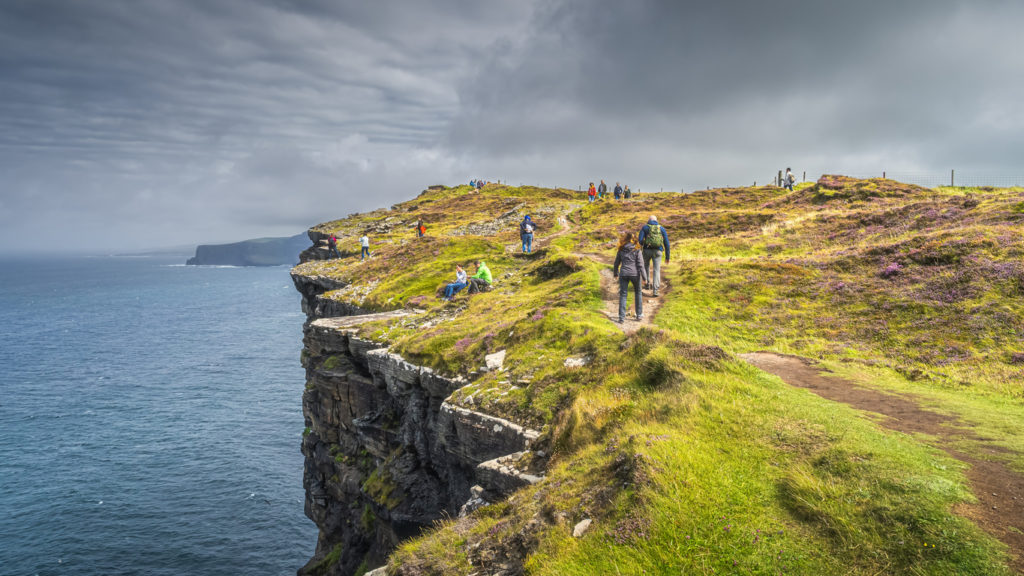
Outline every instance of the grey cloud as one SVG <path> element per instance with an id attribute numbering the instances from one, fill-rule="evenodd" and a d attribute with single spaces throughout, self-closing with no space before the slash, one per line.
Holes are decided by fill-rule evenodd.
<path id="1" fill-rule="evenodd" d="M 573 185 L 603 177 L 646 189 L 733 185 L 765 180 L 787 164 L 810 173 L 966 169 L 1012 172 L 1021 154 L 1024 119 L 1017 101 L 1024 64 L 1015 43 L 1024 5 L 1001 1 L 924 0 L 843 2 L 722 0 L 718 2 L 597 0 L 337 2 L 333 0 L 105 1 L 11 0 L 0 5 L 0 252 L 30 248 L 52 228 L 73 235 L 81 248 L 114 249 L 124 237 L 155 239 L 146 245 L 169 245 L 291 233 L 316 222 L 401 201 L 429 184 L 481 177 L 536 184 Z"/>
<path id="2" fill-rule="evenodd" d="M 660 183 L 695 186 L 762 179 L 787 162 L 821 170 L 877 170 L 909 167 L 988 166 L 993 146 L 974 146 L 993 134 L 973 121 L 990 109 L 1013 110 L 1024 69 L 1024 61 L 1012 47 L 1013 30 L 1024 20 L 1024 7 L 1006 2 L 909 1 L 840 3 L 803 1 L 775 2 L 588 2 L 570 0 L 546 3 L 531 25 L 536 34 L 489 57 L 487 82 L 464 84 L 459 114 L 447 135 L 452 147 L 486 160 L 498 156 L 530 158 L 540 149 L 555 150 L 561 178 L 592 179 L 601 168 L 643 180 L 649 188 Z"/>

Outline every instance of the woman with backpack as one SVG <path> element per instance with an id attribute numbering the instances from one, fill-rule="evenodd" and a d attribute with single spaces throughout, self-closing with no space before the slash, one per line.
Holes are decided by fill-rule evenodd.
<path id="1" fill-rule="evenodd" d="M 531 253 L 533 237 L 533 233 L 535 229 L 535 226 L 529 215 L 526 215 L 520 225 L 520 232 L 521 236 L 523 253 L 527 254 Z"/>
<path id="2" fill-rule="evenodd" d="M 645 283 L 648 277 L 644 266 L 642 252 L 637 244 L 636 235 L 632 232 L 626 232 L 619 242 L 615 260 L 613 266 L 613 276 L 619 280 L 619 305 L 617 322 L 621 323 L 625 321 L 629 284 L 633 284 L 636 317 L 638 321 L 643 319 L 643 313 L 641 283 L 641 278 Z"/>

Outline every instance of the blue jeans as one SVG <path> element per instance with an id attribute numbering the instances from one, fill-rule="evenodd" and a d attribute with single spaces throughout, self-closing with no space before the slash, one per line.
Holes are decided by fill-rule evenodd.
<path id="1" fill-rule="evenodd" d="M 329 260 L 332 256 L 337 258 L 341 258 L 340 254 L 336 247 L 337 246 L 329 246 L 328 258 Z"/>
<path id="2" fill-rule="evenodd" d="M 588 201 L 590 202 L 594 202 L 595 200 L 595 196 L 592 196 L 588 195 Z"/>
<path id="3" fill-rule="evenodd" d="M 640 276 L 635 276 L 629 277 L 619 276 L 619 321 L 625 320 L 628 295 L 628 287 L 631 282 L 633 285 L 636 317 L 640 318 L 643 314 L 642 297 Z"/>
<path id="4" fill-rule="evenodd" d="M 363 246 L 361 250 L 361 259 L 364 259 L 370 255 L 370 253 L 368 247 Z"/>
<path id="5" fill-rule="evenodd" d="M 533 234 L 531 233 L 521 233 L 522 247 L 524 253 L 530 253 L 532 248 Z"/>
<path id="6" fill-rule="evenodd" d="M 454 283 L 450 283 L 446 286 L 445 290 L 445 294 L 444 298 L 449 300 L 459 291 L 467 286 L 468 284 L 464 282 L 456 282 Z"/>

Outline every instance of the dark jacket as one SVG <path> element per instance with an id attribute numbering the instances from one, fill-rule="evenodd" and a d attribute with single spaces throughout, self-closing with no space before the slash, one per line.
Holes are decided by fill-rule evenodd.
<path id="1" fill-rule="evenodd" d="M 621 248 L 617 252 L 613 267 L 613 275 L 625 277 L 641 277 L 646 283 L 647 279 L 647 273 L 643 263 L 643 257 L 642 252 L 639 247 L 633 244 L 627 244 Z"/>
<path id="2" fill-rule="evenodd" d="M 622 187 L 617 185 L 614 189 L 614 196 L 617 198 L 621 196 L 623 192 L 623 188 Z"/>
<path id="3" fill-rule="evenodd" d="M 525 218 L 520 223 L 520 234 L 534 233 L 532 232 L 526 232 L 526 225 L 529 224 L 533 227 L 533 231 L 536 231 L 537 227 L 536 223 L 529 219 Z"/>
<path id="4" fill-rule="evenodd" d="M 644 240 L 650 232 L 650 226 L 653 224 L 658 224 L 660 229 L 663 241 L 663 248 L 665 260 L 667 263 L 670 259 L 670 246 L 669 241 L 665 227 L 656 221 L 651 220 L 641 229 L 638 240 L 641 246 L 644 246 Z"/>

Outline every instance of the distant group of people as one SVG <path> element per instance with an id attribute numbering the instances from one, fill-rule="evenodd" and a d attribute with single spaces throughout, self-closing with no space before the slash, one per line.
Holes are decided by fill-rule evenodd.
<path id="1" fill-rule="evenodd" d="M 481 188 L 488 183 L 482 179 L 474 179 L 469 182 L 470 186 L 477 190 L 483 189 Z"/>
<path id="2" fill-rule="evenodd" d="M 659 222 L 656 215 L 652 214 L 638 232 L 626 232 L 619 240 L 613 267 L 613 275 L 619 282 L 619 293 L 618 322 L 625 322 L 629 292 L 634 293 L 635 317 L 638 321 L 643 319 L 643 290 L 651 290 L 651 297 L 658 297 L 661 286 L 661 264 L 670 262 L 670 243 L 666 229 Z M 460 264 L 455 267 L 455 281 L 445 284 L 442 298 L 451 301 L 458 292 L 468 287 L 469 294 L 488 290 L 493 281 L 491 272 L 483 260 L 477 260 L 475 274 L 470 277 Z M 523 253 L 531 254 L 537 225 L 530 215 L 525 215 L 519 224 L 519 229 Z M 592 183 L 588 194 L 593 202 L 602 198 L 608 191 L 603 179 L 597 189 Z M 337 234 L 331 233 L 328 237 L 328 259 L 341 257 L 337 247 Z M 359 239 L 362 261 L 370 256 L 368 235 L 364 232 Z M 614 194 L 615 199 L 632 197 L 628 186 L 623 187 L 616 183 Z M 416 236 L 421 238 L 425 235 L 426 227 L 422 219 L 418 219 L 415 225 Z M 793 182 L 792 171 L 787 168 L 786 185 L 791 189 Z M 470 185 L 482 187 L 482 181 L 473 180 Z"/>
<path id="3" fill-rule="evenodd" d="M 593 182 L 589 182 L 588 193 L 588 201 L 592 202 L 603 199 L 607 194 L 608 188 L 603 178 L 596 188 Z M 613 192 L 613 196 L 615 200 L 626 199 L 631 199 L 632 193 L 628 185 L 624 187 L 617 181 Z"/>
<path id="4" fill-rule="evenodd" d="M 619 241 L 615 260 L 613 264 L 613 276 L 619 280 L 619 292 L 618 323 L 625 322 L 628 297 L 631 284 L 634 294 L 635 316 L 638 321 L 643 319 L 642 287 L 652 290 L 652 297 L 659 297 L 661 264 L 663 256 L 665 264 L 670 261 L 670 245 L 666 229 L 658 221 L 656 215 L 650 215 L 648 222 L 640 229 L 639 233 L 626 232 Z"/>

